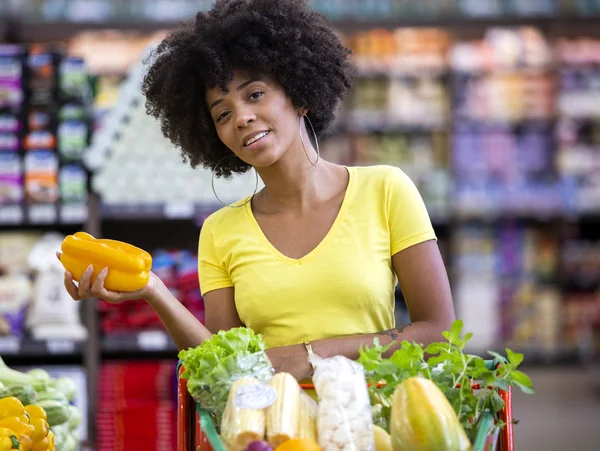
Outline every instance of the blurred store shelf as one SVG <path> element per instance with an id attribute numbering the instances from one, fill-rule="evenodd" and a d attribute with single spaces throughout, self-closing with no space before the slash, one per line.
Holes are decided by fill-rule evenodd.
<path id="1" fill-rule="evenodd" d="M 73 225 L 82 224 L 86 222 L 88 215 L 88 207 L 84 204 L 50 204 L 28 205 L 17 204 L 15 205 L 4 205 L 0 206 L 0 226 L 28 225 L 41 226 L 62 224 Z"/>
<path id="2" fill-rule="evenodd" d="M 162 330 L 147 330 L 136 332 L 125 332 L 106 334 L 102 337 L 101 344 L 101 350 L 105 358 L 126 358 L 143 359 L 168 358 L 177 359 L 178 350 L 168 333 Z"/>
<path id="3" fill-rule="evenodd" d="M 471 30 L 483 30 L 490 27 L 507 26 L 518 26 L 529 25 L 541 28 L 558 27 L 569 27 L 591 25 L 597 24 L 599 18 L 595 16 L 571 15 L 540 15 L 522 16 L 505 16 L 476 17 L 464 16 L 436 17 L 402 17 L 386 19 L 369 19 L 341 18 L 332 20 L 334 27 L 343 32 L 351 32 L 367 28 L 392 29 L 399 27 L 432 27 L 443 26 L 450 29 Z M 0 31 L 4 28 L 4 33 L 10 33 L 13 38 L 23 42 L 46 41 L 58 41 L 68 39 L 78 32 L 105 29 L 135 31 L 147 33 L 155 31 L 172 29 L 181 24 L 181 20 L 156 21 L 150 20 L 138 20 L 127 18 L 98 21 L 78 21 L 64 20 L 46 21 L 21 19 L 16 19 L 10 23 L 0 20 Z"/>
<path id="4" fill-rule="evenodd" d="M 67 338 L 59 338 L 43 340 L 38 340 L 28 337 L 2 336 L 0 339 L 0 354 L 7 363 L 34 364 L 47 362 L 56 363 L 70 363 L 81 360 L 84 353 L 85 341 L 78 341 Z"/>

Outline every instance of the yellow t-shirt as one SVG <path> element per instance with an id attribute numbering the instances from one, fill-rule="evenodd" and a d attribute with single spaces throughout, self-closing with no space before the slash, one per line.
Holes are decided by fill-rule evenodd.
<path id="1" fill-rule="evenodd" d="M 301 259 L 293 259 L 283 255 L 269 242 L 254 217 L 250 202 L 240 208 L 223 208 L 208 217 L 201 229 L 199 247 L 199 280 L 202 294 L 226 287 L 234 287 L 236 307 L 241 321 L 256 332 L 261 333 L 268 347 L 283 346 L 332 337 L 380 332 L 394 327 L 394 291 L 397 281 L 391 258 L 394 254 L 418 243 L 436 238 L 429 216 L 417 188 L 405 173 L 398 168 L 389 166 L 367 166 L 363 167 L 349 167 L 349 184 L 338 215 L 327 235 L 315 249 Z"/>

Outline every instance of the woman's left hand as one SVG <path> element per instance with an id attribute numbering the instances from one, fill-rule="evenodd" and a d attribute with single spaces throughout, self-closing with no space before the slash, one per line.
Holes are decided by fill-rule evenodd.
<path id="1" fill-rule="evenodd" d="M 312 368 L 309 362 L 307 353 L 304 345 L 300 344 L 301 345 L 295 345 L 271 348 L 265 351 L 267 354 L 276 372 L 285 372 L 290 374 L 295 377 L 297 381 L 310 377 L 312 373 Z"/>

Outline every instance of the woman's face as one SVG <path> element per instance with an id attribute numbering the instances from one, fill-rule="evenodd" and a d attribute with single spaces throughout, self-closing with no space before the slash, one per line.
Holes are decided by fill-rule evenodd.
<path id="1" fill-rule="evenodd" d="M 271 79 L 264 77 L 253 77 L 237 72 L 228 87 L 228 92 L 224 92 L 218 87 L 207 91 L 206 101 L 218 135 L 222 142 L 243 161 L 257 168 L 266 167 L 275 163 L 281 158 L 299 136 L 299 126 L 300 116 L 281 86 Z"/>

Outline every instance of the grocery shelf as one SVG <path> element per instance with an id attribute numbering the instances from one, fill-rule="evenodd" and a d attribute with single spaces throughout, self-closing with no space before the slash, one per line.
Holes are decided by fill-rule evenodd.
<path id="1" fill-rule="evenodd" d="M 104 358 L 143 359 L 168 358 L 176 359 L 178 351 L 173 341 L 166 331 L 160 330 L 147 330 L 143 331 L 105 334 L 101 339 L 101 350 Z"/>
<path id="2" fill-rule="evenodd" d="M 84 204 L 46 204 L 30 205 L 17 204 L 13 205 L 0 205 L 0 226 L 11 226 L 32 225 L 36 226 L 47 225 L 57 225 L 61 224 L 68 225 L 78 225 L 86 222 L 88 215 L 88 207 Z"/>
<path id="3" fill-rule="evenodd" d="M 472 30 L 476 31 L 498 26 L 516 26 L 529 25 L 541 28 L 560 27 L 574 27 L 597 24 L 598 16 L 568 15 L 510 15 L 479 17 L 460 15 L 451 16 L 417 17 L 406 16 L 381 20 L 377 19 L 346 17 L 340 17 L 331 19 L 333 26 L 342 32 L 351 32 L 367 28 L 394 29 L 400 27 L 442 27 L 454 29 L 461 31 Z M 17 18 L 10 23 L 0 22 L 0 31 L 5 27 L 4 34 L 10 34 L 11 38 L 24 42 L 64 40 L 71 38 L 75 33 L 83 31 L 108 29 L 144 32 L 151 32 L 166 29 L 172 29 L 181 24 L 182 20 L 164 21 L 140 20 L 126 18 L 102 21 L 81 21 L 75 22 L 66 20 L 48 21 L 38 21 Z"/>
<path id="4" fill-rule="evenodd" d="M 104 219 L 109 219 L 122 220 L 124 219 L 145 221 L 143 220 L 191 219 L 211 214 L 223 206 L 217 202 L 213 203 L 199 204 L 188 202 L 169 202 L 167 203 L 131 204 L 103 204 L 101 207 L 101 214 Z"/>
<path id="5" fill-rule="evenodd" d="M 43 340 L 38 340 L 28 337 L 2 336 L 0 339 L 0 354 L 7 363 L 34 363 L 39 364 L 43 363 L 62 364 L 80 362 L 84 353 L 85 341 L 79 341 L 68 338 L 59 338 Z"/>

